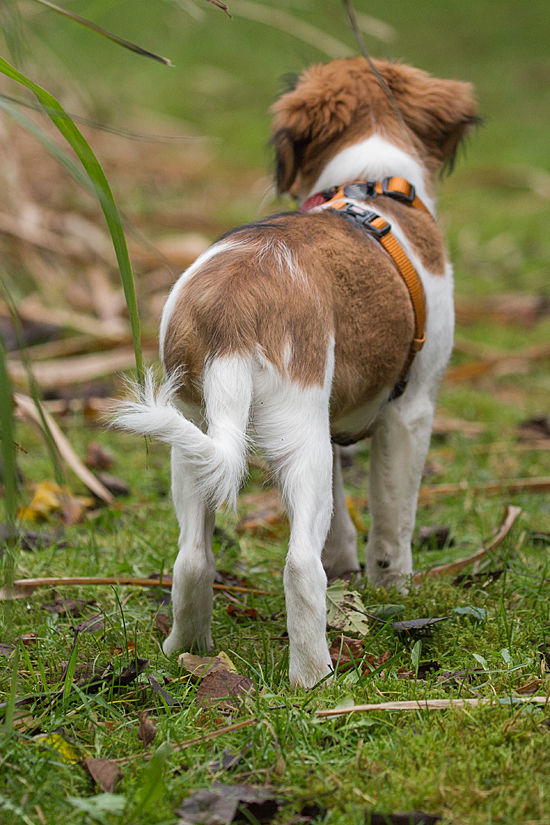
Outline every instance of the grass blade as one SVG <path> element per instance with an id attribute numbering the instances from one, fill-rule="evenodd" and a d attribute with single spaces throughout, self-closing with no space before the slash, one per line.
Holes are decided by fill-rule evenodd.
<path id="1" fill-rule="evenodd" d="M 77 155 L 90 179 L 103 211 L 111 236 L 117 259 L 129 314 L 135 353 L 138 381 L 143 382 L 143 365 L 141 347 L 140 323 L 132 271 L 122 224 L 110 187 L 100 164 L 88 143 L 55 97 L 21 73 L 0 57 L 0 72 L 31 90 L 35 95 L 56 127 L 70 145 Z"/>
<path id="2" fill-rule="evenodd" d="M 36 0 L 34 1 L 70 19 L 99 34 L 107 39 L 124 47 L 141 56 L 147 57 L 168 66 L 173 65 L 168 58 L 162 57 L 143 48 L 110 32 L 96 24 L 73 12 L 58 6 L 48 0 Z"/>

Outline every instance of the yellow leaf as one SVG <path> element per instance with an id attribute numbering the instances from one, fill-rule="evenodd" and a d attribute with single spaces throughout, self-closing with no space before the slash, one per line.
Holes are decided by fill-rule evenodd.
<path id="1" fill-rule="evenodd" d="M 40 744 L 44 744 L 55 749 L 59 753 L 63 760 L 69 764 L 75 764 L 80 761 L 81 757 L 77 750 L 60 735 L 58 734 L 49 734 L 36 737 L 34 741 L 38 741 Z"/>

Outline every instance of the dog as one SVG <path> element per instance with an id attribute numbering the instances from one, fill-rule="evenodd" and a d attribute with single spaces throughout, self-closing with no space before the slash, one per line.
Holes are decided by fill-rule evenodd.
<path id="1" fill-rule="evenodd" d="M 420 480 L 430 440 L 436 393 L 452 349 L 454 320 L 452 271 L 433 209 L 437 172 L 453 162 L 458 146 L 477 121 L 474 93 L 469 83 L 436 79 L 407 65 L 356 57 L 309 67 L 272 107 L 277 189 L 292 196 L 302 207 L 237 228 L 223 236 L 186 270 L 172 289 L 162 315 L 159 347 L 166 379 L 158 386 L 151 375 L 116 415 L 117 427 L 158 438 L 171 446 L 173 500 L 181 531 L 173 576 L 173 628 L 163 647 L 167 656 L 183 648 L 210 649 L 214 567 L 211 543 L 216 505 L 234 503 L 246 471 L 249 446 L 258 446 L 275 473 L 289 516 L 291 530 L 284 579 L 290 654 L 289 675 L 292 686 L 312 687 L 332 672 L 326 637 L 326 579 L 359 571 L 356 532 L 346 506 L 339 457 L 339 447 L 370 435 L 370 507 L 372 522 L 366 547 L 366 574 L 375 586 L 406 588 L 412 572 L 411 542 Z"/>

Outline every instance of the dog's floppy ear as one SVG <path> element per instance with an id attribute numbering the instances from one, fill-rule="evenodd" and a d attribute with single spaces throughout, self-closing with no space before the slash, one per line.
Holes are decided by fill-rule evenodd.
<path id="1" fill-rule="evenodd" d="M 476 116 L 476 103 L 472 84 L 464 82 L 437 79 L 420 70 L 403 65 L 389 63 L 378 67 L 395 98 L 405 122 L 420 139 L 439 165 L 448 164 L 451 168 L 460 141 L 466 136 L 473 126 L 479 124 L 482 120 Z"/>
<path id="2" fill-rule="evenodd" d="M 276 179 L 278 191 L 282 194 L 290 189 L 302 165 L 308 147 L 315 142 L 320 147 L 335 139 L 350 123 L 357 104 L 357 96 L 353 87 L 354 81 L 346 71 L 336 72 L 333 64 L 313 66 L 301 75 L 294 88 L 282 95 L 271 108 L 274 118 L 272 142 L 275 148 L 277 164 Z"/>
<path id="3" fill-rule="evenodd" d="M 286 128 L 281 128 L 273 135 L 272 142 L 275 150 L 276 162 L 276 168 L 275 177 L 278 194 L 288 192 L 294 182 L 299 169 L 300 168 L 308 141 L 304 139 L 294 139 L 290 130 Z"/>

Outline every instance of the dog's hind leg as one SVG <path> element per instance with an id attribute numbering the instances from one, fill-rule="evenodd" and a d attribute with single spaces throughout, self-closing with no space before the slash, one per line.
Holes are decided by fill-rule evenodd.
<path id="1" fill-rule="evenodd" d="M 433 401 L 427 394 L 407 395 L 408 389 L 403 397 L 388 404 L 381 412 L 372 430 L 370 461 L 369 507 L 372 517 L 366 551 L 366 573 L 374 585 L 388 587 L 394 585 L 406 591 L 407 581 L 412 572 L 411 538 L 414 527 L 418 493 L 423 468 L 429 445 L 434 409 Z"/>
<path id="2" fill-rule="evenodd" d="M 181 649 L 195 649 L 202 652 L 212 648 L 211 625 L 215 563 L 211 545 L 214 525 L 215 510 L 197 489 L 193 479 L 193 468 L 178 447 L 173 447 L 172 452 L 172 496 L 180 528 L 179 551 L 174 567 L 172 589 L 173 627 L 163 646 L 164 651 L 168 656 Z"/>
<path id="3" fill-rule="evenodd" d="M 328 578 L 333 579 L 349 574 L 360 572 L 360 567 L 357 556 L 357 532 L 348 510 L 343 482 L 340 458 L 340 449 L 337 445 L 333 445 L 333 511 L 330 529 L 324 546 L 322 558 L 324 568 Z"/>
<path id="4" fill-rule="evenodd" d="M 289 514 L 291 533 L 284 575 L 284 582 L 290 650 L 289 676 L 292 686 L 311 687 L 332 671 L 326 637 L 326 575 L 320 558 L 330 525 L 332 508 L 332 452 L 330 440 L 328 409 L 331 376 L 328 377 L 328 387 L 302 387 L 268 369 L 269 377 L 260 378 L 255 387 L 254 424 L 257 437 L 266 458 L 275 469 Z"/>

